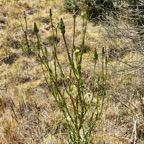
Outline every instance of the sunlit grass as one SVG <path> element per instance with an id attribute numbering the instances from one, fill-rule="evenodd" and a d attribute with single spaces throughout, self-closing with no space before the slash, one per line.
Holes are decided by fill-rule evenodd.
<path id="1" fill-rule="evenodd" d="M 69 140 L 66 134 L 66 124 L 58 107 L 50 91 L 51 89 L 51 85 L 46 83 L 44 78 L 39 59 L 37 57 L 35 36 L 33 32 L 33 23 L 36 22 L 39 29 L 40 39 L 43 49 L 47 48 L 49 53 L 52 53 L 53 35 L 51 29 L 49 15 L 49 9 L 51 8 L 53 12 L 53 22 L 56 26 L 60 19 L 63 18 L 65 25 L 66 32 L 65 37 L 70 51 L 72 45 L 73 31 L 73 19 L 72 14 L 65 12 L 63 6 L 63 0 L 58 1 L 54 0 L 37 0 L 33 1 L 27 0 L 20 1 L 10 0 L 1 0 L 0 3 L 0 81 L 0 143 L 4 144 L 7 143 L 43 143 L 47 144 L 56 143 L 65 143 Z M 88 22 L 85 43 L 85 49 L 83 54 L 82 75 L 84 77 L 85 87 L 85 97 L 89 96 L 90 92 L 86 92 L 91 90 L 91 85 L 93 72 L 92 70 L 94 65 L 92 57 L 96 48 L 99 56 L 97 63 L 96 76 L 101 76 L 101 55 L 102 47 L 105 48 L 109 61 L 108 73 L 107 96 L 104 104 L 103 113 L 99 122 L 95 126 L 92 135 L 94 139 L 93 143 L 103 144 L 104 143 L 115 144 L 124 143 L 128 143 L 133 140 L 132 134 L 135 120 L 137 123 L 137 137 L 138 143 L 142 144 L 143 140 L 141 137 L 143 133 L 143 101 L 142 97 L 143 93 L 143 56 L 135 49 L 131 40 L 127 38 L 116 37 L 119 31 L 123 34 L 131 34 L 125 22 L 121 20 L 118 25 L 112 27 L 102 23 L 98 25 Z M 65 48 L 61 34 L 58 28 L 57 54 L 62 65 L 63 70 L 66 77 L 69 78 L 69 67 L 66 58 Z M 30 43 L 32 54 L 28 55 L 22 50 L 22 46 L 26 48 L 25 38 L 21 27 L 21 23 L 25 27 L 24 13 L 26 11 L 28 28 L 28 36 Z M 79 14 L 77 18 L 75 36 L 75 45 L 78 50 L 81 47 L 82 37 L 82 20 Z M 54 62 L 51 54 L 48 55 L 51 67 L 54 68 L 53 64 Z M 63 80 L 60 76 L 57 82 L 61 89 L 63 85 Z M 133 37 L 137 32 L 132 32 Z M 66 79 L 65 83 L 69 83 L 68 79 Z M 47 72 L 46 67 L 43 72 Z M 57 74 L 61 74 L 59 70 Z M 49 78 L 47 82 L 51 82 Z"/>

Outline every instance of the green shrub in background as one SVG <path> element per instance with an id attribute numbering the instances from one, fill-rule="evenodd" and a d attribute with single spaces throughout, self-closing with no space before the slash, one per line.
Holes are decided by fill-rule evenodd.
<path id="1" fill-rule="evenodd" d="M 68 12 L 79 11 L 80 10 L 79 6 L 80 2 L 79 0 L 65 0 L 64 2 L 64 6 L 65 10 L 70 11 Z"/>
<path id="2" fill-rule="evenodd" d="M 64 0 L 64 7 L 66 11 L 72 12 L 76 11 L 80 13 L 82 11 L 86 11 L 88 15 L 88 19 L 90 20 L 97 21 L 101 20 L 105 20 L 106 16 L 110 14 L 114 14 L 115 16 L 115 13 L 120 12 L 124 13 L 128 11 L 129 9 L 131 12 L 131 14 L 133 14 L 132 18 L 136 18 L 136 22 L 137 20 L 140 26 L 143 22 L 144 24 L 143 15 L 144 2 L 140 0 L 119 0 L 121 1 L 113 0 Z M 123 7 L 125 8 L 123 11 Z"/>
<path id="3" fill-rule="evenodd" d="M 84 11 L 86 11 L 88 15 L 88 19 L 91 20 L 99 20 L 104 19 L 105 15 L 111 13 L 113 11 L 115 11 L 115 6 L 114 8 L 113 0 L 65 0 L 64 3 L 64 8 L 68 11 L 72 12 L 75 11 L 79 12 Z"/>

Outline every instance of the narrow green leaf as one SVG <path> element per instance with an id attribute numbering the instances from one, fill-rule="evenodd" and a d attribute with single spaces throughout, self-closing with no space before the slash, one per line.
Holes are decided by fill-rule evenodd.
<path id="1" fill-rule="evenodd" d="M 103 46 L 102 50 L 102 54 L 104 57 L 105 53 L 105 50 Z"/>
<path id="2" fill-rule="evenodd" d="M 96 48 L 95 47 L 94 56 L 94 61 L 96 62 L 98 60 L 98 56 Z"/>
<path id="3" fill-rule="evenodd" d="M 58 26 L 62 33 L 63 34 L 65 34 L 65 25 L 62 18 L 61 17 L 60 22 Z"/>
<path id="4" fill-rule="evenodd" d="M 80 76 L 77 72 L 76 75 L 77 79 L 80 79 Z"/>
<path id="5" fill-rule="evenodd" d="M 48 51 L 46 47 L 45 48 L 45 53 L 47 57 L 48 55 Z"/>
<path id="6" fill-rule="evenodd" d="M 52 17 L 52 10 L 50 8 L 50 17 Z"/>
<path id="7" fill-rule="evenodd" d="M 106 55 L 105 62 L 106 60 L 106 66 L 108 63 L 108 57 Z"/>
<path id="8" fill-rule="evenodd" d="M 36 35 L 39 31 L 36 23 L 34 23 L 34 32 Z"/>

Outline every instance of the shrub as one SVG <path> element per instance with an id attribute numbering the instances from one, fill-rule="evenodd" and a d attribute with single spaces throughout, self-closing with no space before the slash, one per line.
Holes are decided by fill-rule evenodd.
<path id="1" fill-rule="evenodd" d="M 103 18 L 106 14 L 111 12 L 115 10 L 114 5 L 112 0 L 65 0 L 64 3 L 64 8 L 69 11 L 71 12 L 76 11 L 80 12 L 81 11 L 87 11 L 88 16 L 89 20 L 93 19 L 94 20 L 98 20 L 103 19 Z"/>
<path id="2" fill-rule="evenodd" d="M 72 45 L 71 50 L 68 46 L 65 34 L 66 33 L 65 29 L 65 25 L 63 19 L 60 20 L 59 24 L 55 27 L 53 23 L 52 13 L 50 9 L 50 17 L 52 28 L 53 37 L 57 37 L 57 26 L 60 30 L 64 43 L 66 56 L 66 65 L 68 65 L 68 74 L 65 73 L 66 68 L 63 67 L 63 65 L 59 59 L 57 49 L 58 44 L 53 41 L 53 49 L 51 54 L 53 57 L 53 61 L 50 62 L 48 58 L 50 53 L 48 52 L 47 48 L 43 49 L 41 48 L 39 32 L 38 28 L 35 22 L 34 27 L 34 31 L 37 38 L 37 53 L 42 65 L 42 67 L 45 78 L 47 84 L 50 88 L 51 92 L 55 99 L 56 103 L 63 115 L 66 126 L 66 132 L 69 137 L 69 143 L 80 144 L 85 144 L 92 143 L 92 132 L 96 123 L 101 117 L 102 112 L 104 104 L 104 99 L 106 95 L 106 90 L 107 68 L 107 59 L 105 53 L 105 48 L 102 49 L 102 72 L 100 76 L 96 76 L 96 67 L 98 59 L 98 54 L 95 48 L 93 60 L 93 69 L 91 73 L 92 74 L 91 79 L 91 85 L 87 85 L 85 82 L 85 78 L 83 74 L 85 69 L 82 67 L 86 33 L 87 25 L 87 20 L 83 14 L 83 20 L 82 29 L 83 27 L 82 35 L 83 33 L 81 48 L 77 49 L 75 45 L 75 41 L 76 19 L 76 15 L 73 15 L 74 22 L 73 25 L 74 26 L 73 31 Z M 59 86 L 59 79 L 62 82 Z"/>

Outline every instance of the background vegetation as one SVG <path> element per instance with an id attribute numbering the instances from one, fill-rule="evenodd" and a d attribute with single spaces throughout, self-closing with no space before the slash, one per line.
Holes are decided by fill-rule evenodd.
<path id="1" fill-rule="evenodd" d="M 144 144 L 144 60 L 144 29 L 143 31 L 144 23 L 144 2 L 141 0 L 127 0 L 115 1 L 107 0 L 103 1 L 97 0 L 48 0 L 37 0 L 33 1 L 25 0 L 24 1 L 18 0 L 1 0 L 0 3 L 0 144 L 10 143 L 14 144 L 21 143 L 44 144 L 75 143 L 114 144 L 126 143 L 127 144 L 133 143 Z M 53 13 L 49 14 L 50 8 Z"/>

